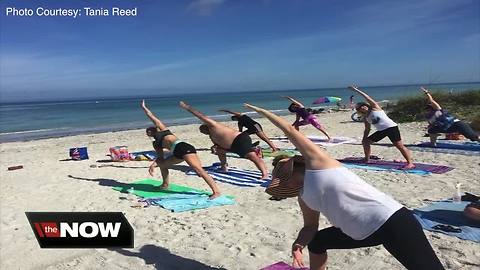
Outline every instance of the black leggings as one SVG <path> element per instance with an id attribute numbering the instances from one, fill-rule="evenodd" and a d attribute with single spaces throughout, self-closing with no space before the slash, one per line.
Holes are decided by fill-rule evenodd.
<path id="1" fill-rule="evenodd" d="M 314 238 L 308 245 L 309 251 L 316 254 L 323 254 L 329 249 L 351 249 L 355 248 L 376 246 L 381 244 L 404 266 L 408 269 L 427 269 L 431 270 L 444 269 L 424 234 L 421 226 L 415 218 L 410 210 L 402 208 L 395 213 L 374 233 L 365 239 L 361 240 L 355 240 L 342 232 L 339 228 L 331 227 L 318 231 Z"/>

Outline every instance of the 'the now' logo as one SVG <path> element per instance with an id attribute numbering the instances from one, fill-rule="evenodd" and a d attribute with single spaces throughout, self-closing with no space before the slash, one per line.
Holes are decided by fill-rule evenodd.
<path id="1" fill-rule="evenodd" d="M 89 222 L 79 223 L 75 222 L 71 224 L 63 222 L 58 224 L 54 222 L 34 222 L 35 229 L 40 237 L 79 237 L 91 238 L 96 237 L 99 235 L 102 237 L 117 237 L 119 233 L 121 225 L 121 222 L 113 223 L 99 223 Z"/>
<path id="2" fill-rule="evenodd" d="M 115 247 L 132 248 L 134 240 L 133 229 L 125 217 L 121 212 L 25 212 L 39 244 L 43 248 L 106 248 Z"/>

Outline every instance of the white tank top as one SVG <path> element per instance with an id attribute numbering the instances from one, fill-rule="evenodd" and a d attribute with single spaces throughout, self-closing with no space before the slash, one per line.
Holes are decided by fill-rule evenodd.
<path id="1" fill-rule="evenodd" d="M 403 206 L 389 196 L 381 192 L 361 179 L 355 174 L 344 167 L 321 170 L 305 170 L 304 185 L 301 193 L 301 197 L 308 207 L 322 213 L 329 221 L 333 226 L 338 228 L 346 234 L 356 240 L 363 240 L 380 228 L 393 214 Z"/>
<path id="2" fill-rule="evenodd" d="M 366 118 L 367 122 L 371 124 L 375 127 L 377 131 L 381 131 L 391 127 L 394 127 L 398 125 L 395 122 L 389 118 L 383 110 L 378 111 L 372 110 Z"/>

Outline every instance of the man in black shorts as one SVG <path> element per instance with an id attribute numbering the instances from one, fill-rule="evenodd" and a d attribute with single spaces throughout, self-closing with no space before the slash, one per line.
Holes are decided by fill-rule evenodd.
<path id="1" fill-rule="evenodd" d="M 232 115 L 231 119 L 234 121 L 238 121 L 238 127 L 240 132 L 244 132 L 243 131 L 244 126 L 247 130 L 246 131 L 249 135 L 255 134 L 269 145 L 273 152 L 278 150 L 275 145 L 271 142 L 264 132 L 262 126 L 257 122 L 248 116 L 244 114 L 237 112 L 229 111 L 231 110 L 222 109 L 221 112 L 224 112 L 232 114 Z"/>
<path id="2" fill-rule="evenodd" d="M 233 152 L 237 154 L 241 157 L 252 161 L 262 174 L 261 179 L 268 178 L 268 173 L 264 161 L 259 157 L 257 155 L 252 145 L 252 141 L 247 132 L 240 132 L 221 124 L 206 116 L 181 100 L 180 106 L 194 115 L 204 123 L 200 127 L 200 132 L 209 136 L 216 147 L 216 153 L 218 156 L 223 170 L 227 171 L 226 152 Z"/>

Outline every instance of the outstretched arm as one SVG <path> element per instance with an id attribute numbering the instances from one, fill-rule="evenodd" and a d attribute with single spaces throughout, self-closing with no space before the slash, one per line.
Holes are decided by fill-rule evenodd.
<path id="1" fill-rule="evenodd" d="M 195 109 L 191 106 L 182 101 L 180 101 L 179 106 L 188 111 L 198 118 L 205 124 L 209 126 L 213 126 L 213 125 L 217 124 L 217 122 L 211 119 Z"/>
<path id="2" fill-rule="evenodd" d="M 294 267 L 304 267 L 303 256 L 303 250 L 314 237 L 318 230 L 319 223 L 318 222 L 320 213 L 309 208 L 303 201 L 299 195 L 298 200 L 303 216 L 304 224 L 303 228 L 299 232 L 297 238 L 294 242 L 292 246 L 292 251 L 293 263 Z"/>
<path id="3" fill-rule="evenodd" d="M 426 88 L 422 87 L 421 86 L 421 90 L 426 94 L 428 101 L 432 106 L 435 110 L 441 110 L 441 106 L 435 101 L 430 93 Z"/>
<path id="4" fill-rule="evenodd" d="M 160 120 L 160 119 L 155 116 L 147 107 L 145 103 L 145 100 L 142 100 L 141 106 L 144 111 L 146 115 L 153 123 L 158 129 L 163 130 L 167 129 L 167 128 Z"/>
<path id="5" fill-rule="evenodd" d="M 219 111 L 228 113 L 236 116 L 239 117 L 243 114 L 241 113 L 232 111 L 224 109 L 220 109 Z"/>
<path id="6" fill-rule="evenodd" d="M 362 91 L 356 86 L 352 85 L 353 86 L 349 86 L 350 89 L 358 93 L 365 98 L 365 100 L 369 103 L 371 107 L 375 109 L 380 109 L 381 111 L 381 108 L 376 101 L 369 96 L 369 95 Z"/>
<path id="7" fill-rule="evenodd" d="M 287 96 L 282 96 L 282 97 L 287 99 L 291 101 L 293 103 L 301 107 L 305 107 L 303 104 L 296 100 L 291 97 Z"/>
<path id="8" fill-rule="evenodd" d="M 304 135 L 298 131 L 285 120 L 269 111 L 249 104 L 244 104 L 245 107 L 253 110 L 263 115 L 268 119 L 276 126 L 280 128 L 285 134 L 288 138 L 297 148 L 304 157 L 305 159 L 307 169 L 321 169 L 334 167 L 338 167 L 339 163 L 335 160 L 330 157 L 326 152 L 321 149 L 310 140 Z"/>

